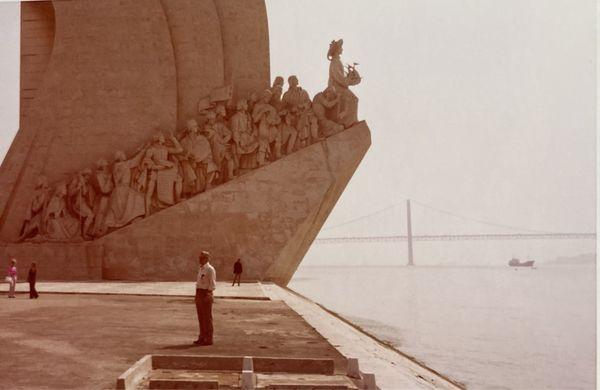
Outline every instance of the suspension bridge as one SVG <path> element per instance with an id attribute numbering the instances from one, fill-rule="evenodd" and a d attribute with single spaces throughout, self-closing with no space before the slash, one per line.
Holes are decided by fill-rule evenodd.
<path id="1" fill-rule="evenodd" d="M 411 200 L 406 200 L 406 207 L 407 235 L 344 236 L 318 237 L 313 243 L 318 244 L 364 243 L 378 243 L 407 242 L 408 250 L 408 265 L 414 265 L 413 244 L 414 241 L 454 241 L 495 240 L 596 240 L 596 233 L 576 232 L 548 232 L 499 224 L 462 216 L 451 212 L 432 207 L 420 202 L 415 202 L 425 207 L 438 212 L 487 225 L 508 229 L 528 232 L 524 233 L 503 233 L 481 234 L 449 234 L 427 235 L 412 235 Z M 331 227 L 327 227 L 322 230 L 327 230 L 355 223 L 359 221 L 389 210 L 398 205 L 393 205 L 381 210 Z"/>

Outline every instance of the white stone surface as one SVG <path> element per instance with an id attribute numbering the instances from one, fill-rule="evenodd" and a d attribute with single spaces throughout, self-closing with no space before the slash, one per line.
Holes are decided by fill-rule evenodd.
<path id="1" fill-rule="evenodd" d="M 67 293 L 90 294 L 147 295 L 170 296 L 195 296 L 195 282 L 37 282 L 36 289 L 41 295 L 41 300 L 44 293 Z M 239 286 L 232 287 L 230 283 L 226 282 L 218 282 L 214 295 L 216 298 L 259 299 L 268 299 L 260 287 L 257 283 L 243 283 Z M 29 284 L 24 282 L 17 283 L 17 293 L 28 293 L 29 289 Z M 0 283 L 0 291 L 4 292 L 8 291 L 8 283 Z"/>

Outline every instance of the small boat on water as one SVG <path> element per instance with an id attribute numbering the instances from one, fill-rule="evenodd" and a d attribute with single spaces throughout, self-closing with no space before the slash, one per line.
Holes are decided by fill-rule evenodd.
<path id="1" fill-rule="evenodd" d="M 509 266 L 514 267 L 531 267 L 534 265 L 534 261 L 532 260 L 522 262 L 518 259 L 516 258 L 512 258 L 508 263 Z"/>

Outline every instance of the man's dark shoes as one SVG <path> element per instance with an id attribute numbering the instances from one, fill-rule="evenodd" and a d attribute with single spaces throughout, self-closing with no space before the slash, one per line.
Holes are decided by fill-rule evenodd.
<path id="1" fill-rule="evenodd" d="M 202 345 L 203 340 L 202 339 L 198 339 L 192 342 L 197 345 Z"/>
<path id="2" fill-rule="evenodd" d="M 208 340 L 204 340 L 198 345 L 205 346 L 213 345 L 213 342 Z"/>

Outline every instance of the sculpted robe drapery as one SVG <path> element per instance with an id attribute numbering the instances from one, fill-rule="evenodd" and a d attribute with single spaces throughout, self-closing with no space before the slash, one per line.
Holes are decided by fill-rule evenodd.
<path id="1" fill-rule="evenodd" d="M 238 154 L 246 154 L 254 152 L 258 146 L 258 142 L 253 133 L 252 125 L 250 115 L 246 112 L 238 111 L 231 117 L 231 129 L 233 138 L 238 150 Z"/>
<path id="2" fill-rule="evenodd" d="M 105 222 L 106 227 L 113 228 L 118 228 L 127 224 L 137 217 L 145 215 L 145 205 L 144 194 L 131 187 L 131 179 L 132 175 L 131 170 L 140 163 L 142 152 L 134 158 L 126 161 L 115 162 L 113 166 L 113 176 L 115 187 L 111 195 Z"/>
<path id="3" fill-rule="evenodd" d="M 258 133 L 259 151 L 268 151 L 270 142 L 279 142 L 281 137 L 278 126 L 280 122 L 280 119 L 278 114 L 274 107 L 267 103 L 261 103 L 256 104 L 253 110 L 253 121 L 258 124 Z"/>
<path id="4" fill-rule="evenodd" d="M 170 154 L 177 154 L 183 152 L 183 148 L 178 145 L 174 148 L 170 148 L 161 144 L 155 144 L 148 149 L 144 160 L 149 167 L 150 171 L 150 182 L 154 182 L 151 187 L 155 184 L 157 200 L 167 205 L 174 205 L 176 198 L 175 193 L 177 184 L 181 179 L 178 172 L 178 168 L 175 162 L 169 160 Z"/>
<path id="5" fill-rule="evenodd" d="M 44 237 L 51 241 L 55 240 L 57 241 L 73 239 L 79 237 L 80 237 L 80 221 L 70 215 L 71 214 L 67 211 L 66 202 L 67 189 L 64 185 L 58 187 L 48 203 L 45 213 L 44 220 L 45 222 Z"/>
<path id="6" fill-rule="evenodd" d="M 180 159 L 182 169 L 184 193 L 188 193 L 195 194 L 205 189 L 207 177 L 212 173 L 217 171 L 217 166 L 213 160 L 212 148 L 208 139 L 202 134 L 195 132 L 188 132 L 180 142 L 185 152 L 185 157 Z"/>
<path id="7" fill-rule="evenodd" d="M 249 113 L 245 111 L 237 111 L 232 117 L 230 122 L 232 135 L 235 145 L 236 165 L 241 169 L 254 169 L 257 165 L 256 155 L 255 153 L 258 148 L 258 141 L 252 125 L 252 119 Z"/>
<path id="8" fill-rule="evenodd" d="M 93 183 L 97 195 L 96 197 L 93 211 L 95 216 L 92 230 L 94 236 L 100 236 L 106 233 L 106 227 L 105 220 L 109 204 L 111 193 L 113 189 L 113 181 L 111 171 L 99 171 L 95 174 Z"/>

